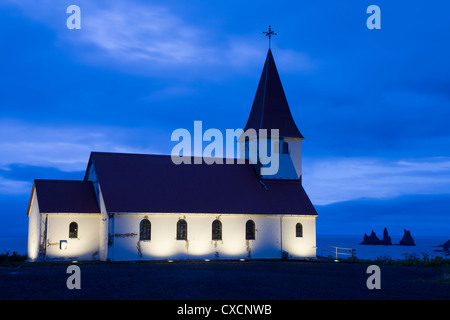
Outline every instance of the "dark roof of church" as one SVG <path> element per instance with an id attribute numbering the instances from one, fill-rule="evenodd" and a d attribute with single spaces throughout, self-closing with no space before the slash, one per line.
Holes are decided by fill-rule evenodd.
<path id="1" fill-rule="evenodd" d="M 284 137 L 299 138 L 304 139 L 296 125 L 291 113 L 284 91 L 275 63 L 271 50 L 269 49 L 254 100 L 250 114 L 246 125 L 244 131 L 250 128 L 256 129 L 257 133 L 259 129 L 268 129 L 267 135 L 270 136 L 270 129 L 279 129 L 279 136 Z"/>
<path id="2" fill-rule="evenodd" d="M 99 207 L 92 183 L 91 181 L 56 180 L 44 180 L 36 179 L 34 182 L 35 191 L 38 198 L 39 209 L 41 213 L 100 213 Z"/>
<path id="3" fill-rule="evenodd" d="M 274 214 L 294 214 L 313 215 L 317 214 L 299 180 L 260 180 L 252 164 L 183 164 L 175 165 L 169 155 L 156 155 L 92 152 L 87 171 L 93 163 L 107 211 L 115 213 L 124 212 L 191 213 Z"/>

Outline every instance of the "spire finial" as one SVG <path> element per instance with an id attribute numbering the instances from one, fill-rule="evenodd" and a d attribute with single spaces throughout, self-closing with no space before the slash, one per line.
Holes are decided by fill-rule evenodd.
<path id="1" fill-rule="evenodd" d="M 272 30 L 270 25 L 269 24 L 269 28 L 268 32 L 263 32 L 267 37 L 268 35 L 269 41 L 269 50 L 271 46 L 271 37 L 272 35 L 276 35 L 278 34 L 273 32 L 275 31 Z"/>

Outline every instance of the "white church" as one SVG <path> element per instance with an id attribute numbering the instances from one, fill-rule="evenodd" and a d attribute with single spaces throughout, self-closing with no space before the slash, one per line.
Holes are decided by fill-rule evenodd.
<path id="1" fill-rule="evenodd" d="M 33 186 L 27 213 L 29 219 L 28 242 L 28 261 L 92 260 L 107 261 L 127 261 L 167 259 L 238 259 L 277 258 L 314 259 L 316 255 L 316 219 L 318 215 L 302 185 L 301 150 L 302 136 L 292 117 L 270 47 L 244 133 L 249 129 L 278 129 L 280 142 L 270 143 L 271 135 L 266 138 L 272 148 L 271 152 L 279 153 L 279 169 L 277 174 L 268 176 L 261 175 L 258 160 L 254 163 L 248 159 L 245 163 L 223 164 L 174 164 L 170 155 L 91 152 L 84 179 L 79 181 L 55 180 L 35 180 Z M 239 138 L 238 142 L 242 157 L 248 158 L 246 151 L 252 140 L 259 137 Z"/>

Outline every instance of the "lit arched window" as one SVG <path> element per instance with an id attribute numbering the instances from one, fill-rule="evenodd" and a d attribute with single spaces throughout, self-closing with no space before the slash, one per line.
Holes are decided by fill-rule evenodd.
<path id="1" fill-rule="evenodd" d="M 177 223 L 177 240 L 187 240 L 187 223 L 184 219 L 180 219 Z"/>
<path id="2" fill-rule="evenodd" d="M 288 143 L 284 141 L 282 145 L 282 153 L 284 154 L 288 154 L 289 152 L 289 148 Z"/>
<path id="3" fill-rule="evenodd" d="M 69 226 L 69 238 L 78 238 L 78 224 L 75 222 L 71 222 Z"/>
<path id="4" fill-rule="evenodd" d="M 221 221 L 217 220 L 214 220 L 212 224 L 212 240 L 222 240 L 222 225 Z"/>
<path id="5" fill-rule="evenodd" d="M 143 219 L 140 223 L 140 235 L 139 239 L 142 240 L 151 240 L 151 224 L 149 220 L 147 219 Z"/>
<path id="6" fill-rule="evenodd" d="M 255 225 L 254 221 L 250 220 L 249 219 L 246 223 L 246 240 L 255 240 Z"/>
<path id="7" fill-rule="evenodd" d="M 303 237 L 303 230 L 302 225 L 301 223 L 297 223 L 296 226 L 296 237 Z"/>

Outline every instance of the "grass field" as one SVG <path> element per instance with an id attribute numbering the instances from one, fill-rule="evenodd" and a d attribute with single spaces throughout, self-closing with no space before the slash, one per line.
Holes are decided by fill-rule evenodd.
<path id="1" fill-rule="evenodd" d="M 170 261 L 136 262 L 87 262 L 79 263 L 81 289 L 69 290 L 66 285 L 68 277 L 67 268 L 72 262 L 51 262 L 33 263 L 23 262 L 4 264 L 0 267 L 0 299 L 37 299 L 130 300 L 322 300 L 364 300 L 368 299 L 401 300 L 450 300 L 449 268 L 394 265 L 380 265 L 381 289 L 368 289 L 366 283 L 368 277 L 367 268 L 370 264 L 360 263 L 344 263 L 285 260 L 248 260 L 244 261 L 226 260 L 216 261 Z"/>

